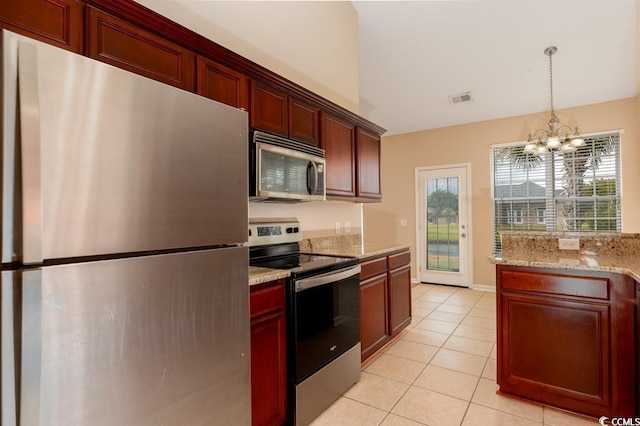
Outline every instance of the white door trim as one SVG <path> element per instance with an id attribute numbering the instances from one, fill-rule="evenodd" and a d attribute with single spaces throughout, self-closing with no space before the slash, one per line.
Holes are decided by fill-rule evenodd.
<path id="1" fill-rule="evenodd" d="M 468 247 L 467 260 L 468 258 L 467 273 L 468 280 L 466 287 L 473 288 L 473 244 L 472 219 L 471 215 L 472 209 L 472 187 L 471 162 L 464 163 L 460 163 L 431 166 L 415 167 L 414 187 L 415 191 L 415 209 L 416 237 L 415 242 L 417 266 L 416 276 L 420 282 L 420 265 L 422 257 L 420 240 L 421 242 L 420 215 L 420 187 L 419 189 L 420 179 L 419 175 L 421 171 L 430 171 L 442 169 L 459 168 L 466 168 L 467 192 L 466 198 L 467 208 L 467 233 Z"/>

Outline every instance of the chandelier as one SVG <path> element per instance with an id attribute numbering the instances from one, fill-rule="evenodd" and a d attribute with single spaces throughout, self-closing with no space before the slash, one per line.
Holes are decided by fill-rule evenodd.
<path id="1" fill-rule="evenodd" d="M 524 149 L 524 152 L 538 156 L 553 152 L 569 153 L 574 152 L 581 146 L 585 145 L 584 138 L 580 136 L 578 128 L 572 128 L 561 123 L 555 114 L 553 100 L 553 78 L 552 57 L 557 51 L 557 47 L 552 46 L 545 48 L 544 52 L 549 58 L 550 92 L 550 100 L 551 114 L 546 128 L 540 128 L 531 134 L 530 133 Z"/>

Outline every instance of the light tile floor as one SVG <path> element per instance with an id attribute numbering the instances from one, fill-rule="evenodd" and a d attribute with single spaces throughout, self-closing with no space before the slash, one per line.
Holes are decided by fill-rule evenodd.
<path id="1" fill-rule="evenodd" d="M 478 426 L 528 426 L 541 425 L 566 426 L 597 425 L 597 421 L 569 414 L 551 408 L 525 402 L 496 394 L 496 352 L 495 293 L 444 286 L 420 284 L 412 287 L 413 319 L 408 331 L 364 367 L 361 380 L 313 422 L 312 426 L 345 426 L 368 425 L 399 426 L 420 425 L 443 426 L 451 425 Z"/>

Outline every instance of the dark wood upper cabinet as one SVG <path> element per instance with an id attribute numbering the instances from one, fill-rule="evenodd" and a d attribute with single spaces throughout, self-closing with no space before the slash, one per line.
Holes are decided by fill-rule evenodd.
<path id="1" fill-rule="evenodd" d="M 75 0 L 2 0 L 0 8 L 0 27 L 77 53 L 83 53 L 83 3 Z"/>
<path id="2" fill-rule="evenodd" d="M 201 56 L 197 56 L 197 93 L 201 95 L 236 108 L 249 109 L 249 80 L 247 76 L 233 70 Z"/>
<path id="3" fill-rule="evenodd" d="M 326 188 L 328 197 L 351 201 L 379 201 L 381 197 L 380 170 L 380 136 L 384 129 L 326 99 L 135 2 L 130 0 L 0 0 L 0 27 L 73 51 L 120 68 L 218 101 L 234 107 L 248 109 L 251 128 L 262 130 L 321 147 L 326 151 Z"/>
<path id="4" fill-rule="evenodd" d="M 380 141 L 380 136 L 357 127 L 356 136 L 357 179 L 357 196 L 361 197 L 381 199 L 381 191 L 380 168 L 381 164 Z"/>
<path id="5" fill-rule="evenodd" d="M 289 118 L 288 129 L 290 138 L 309 143 L 318 146 L 320 145 L 319 134 L 319 109 L 306 103 L 289 96 Z"/>
<path id="6" fill-rule="evenodd" d="M 355 130 L 354 126 L 328 114 L 322 114 L 321 123 L 321 147 L 325 150 L 326 158 L 326 191 L 327 195 L 355 197 L 356 193 L 355 178 L 355 141 L 354 136 Z"/>
<path id="7" fill-rule="evenodd" d="M 253 80 L 252 79 L 251 86 L 250 126 L 255 129 L 263 130 L 287 136 L 288 130 L 288 96 L 283 92 Z"/>
<path id="8" fill-rule="evenodd" d="M 158 81 L 190 91 L 195 91 L 195 54 L 187 49 L 129 23 L 89 6 L 87 10 L 86 24 L 88 28 L 86 32 L 87 55 L 92 58 Z"/>

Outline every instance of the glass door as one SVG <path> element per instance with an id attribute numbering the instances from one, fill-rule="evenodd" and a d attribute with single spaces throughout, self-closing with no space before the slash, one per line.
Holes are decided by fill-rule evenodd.
<path id="1" fill-rule="evenodd" d="M 465 286 L 469 287 L 469 244 L 467 182 L 467 166 L 427 168 L 418 170 L 419 216 L 419 243 L 420 247 L 419 264 L 419 276 L 421 282 L 435 283 Z"/>

